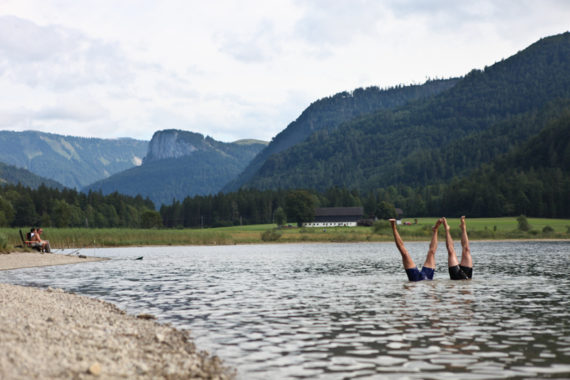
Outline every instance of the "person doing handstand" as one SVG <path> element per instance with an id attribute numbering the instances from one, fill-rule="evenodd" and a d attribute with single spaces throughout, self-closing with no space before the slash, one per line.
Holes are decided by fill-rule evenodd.
<path id="1" fill-rule="evenodd" d="M 446 232 L 446 243 L 448 254 L 448 262 L 449 272 L 451 280 L 466 280 L 472 278 L 473 265 L 466 228 L 465 216 L 462 216 L 460 221 L 461 239 L 462 253 L 461 262 L 458 262 L 454 248 L 454 244 L 450 232 L 450 228 L 445 217 L 441 219 Z"/>
<path id="2" fill-rule="evenodd" d="M 390 219 L 390 221 L 396 245 L 402 257 L 404 268 L 410 281 L 432 280 L 435 272 L 435 253 L 437 249 L 438 239 L 437 233 L 439 227 L 442 222 L 442 219 L 437 220 L 436 224 L 432 229 L 433 232 L 428 252 L 421 271 L 417 267 L 404 245 L 402 240 L 398 232 L 395 219 Z"/>

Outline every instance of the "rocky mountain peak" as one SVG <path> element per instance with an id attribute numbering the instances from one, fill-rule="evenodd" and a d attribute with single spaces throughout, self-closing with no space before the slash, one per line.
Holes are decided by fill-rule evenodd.
<path id="1" fill-rule="evenodd" d="M 205 137 L 201 134 L 192 132 L 169 129 L 155 132 L 149 144 L 148 152 L 143 162 L 147 162 L 170 158 L 177 158 L 187 156 L 200 149 L 205 143 Z"/>

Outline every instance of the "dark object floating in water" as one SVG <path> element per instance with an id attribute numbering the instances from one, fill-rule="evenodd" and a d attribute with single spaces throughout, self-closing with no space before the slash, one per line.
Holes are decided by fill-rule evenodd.
<path id="1" fill-rule="evenodd" d="M 150 320 L 156 320 L 156 317 L 153 315 L 144 313 L 136 316 L 137 319 Z"/>
<path id="2" fill-rule="evenodd" d="M 143 256 L 142 256 L 135 258 L 135 260 L 142 260 L 143 258 Z"/>

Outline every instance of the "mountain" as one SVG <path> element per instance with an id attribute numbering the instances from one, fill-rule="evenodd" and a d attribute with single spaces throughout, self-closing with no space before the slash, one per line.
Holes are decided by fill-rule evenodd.
<path id="1" fill-rule="evenodd" d="M 57 181 L 70 188 L 79 188 L 118 172 L 140 164 L 148 146 L 148 142 L 131 139 L 103 139 L 74 137 L 34 131 L 15 132 L 9 131 L 0 131 L 0 161 L 12 165 L 26 169 L 35 174 Z"/>
<path id="2" fill-rule="evenodd" d="M 305 140 L 314 133 L 322 130 L 331 131 L 344 122 L 381 110 L 396 108 L 415 100 L 431 97 L 454 86 L 459 79 L 449 79 L 445 80 L 431 80 L 422 85 L 399 86 L 387 89 L 381 89 L 377 87 L 360 88 L 350 92 L 342 92 L 330 97 L 323 98 L 311 104 L 295 121 L 291 123 L 271 141 L 269 145 L 257 155 L 240 175 L 224 187 L 224 191 L 235 191 L 251 180 L 269 157 L 285 150 Z"/>
<path id="3" fill-rule="evenodd" d="M 445 182 L 458 175 L 466 175 L 469 171 L 525 142 L 539 132 L 550 114 L 555 114 L 560 102 L 570 99 L 570 32 L 555 36 L 544 38 L 515 55 L 482 70 L 474 70 L 448 89 L 432 97 L 420 99 L 396 108 L 385 110 L 344 123 L 333 130 L 323 130 L 313 133 L 307 140 L 268 158 L 244 187 L 261 189 L 294 188 L 310 188 L 322 190 L 335 186 L 366 191 L 398 184 L 420 186 L 429 183 Z M 532 119 L 543 120 L 533 124 Z"/>
<path id="4" fill-rule="evenodd" d="M 457 179 L 446 185 L 436 206 L 446 215 L 469 215 L 473 217 L 486 216 L 521 215 L 557 218 L 567 218 L 570 214 L 570 101 L 557 118 L 552 119 L 539 133 L 520 146 L 476 170 L 467 177 Z"/>
<path id="5" fill-rule="evenodd" d="M 48 187 L 61 190 L 65 187 L 56 181 L 38 176 L 25 169 L 20 168 L 0 162 L 0 185 L 7 184 L 11 184 L 15 185 L 19 184 L 34 189 L 38 188 L 42 184 Z"/>
<path id="6" fill-rule="evenodd" d="M 181 200 L 188 196 L 208 194 L 219 192 L 223 185 L 238 175 L 258 152 L 265 147 L 267 143 L 257 140 L 242 140 L 231 143 L 220 142 L 197 133 L 178 130 L 163 130 L 155 133 L 148 147 L 148 151 L 141 166 L 132 168 L 87 186 L 84 190 L 101 191 L 105 194 L 116 192 L 129 195 L 140 195 L 150 198 L 158 207 L 162 204 L 171 203 L 174 199 Z"/>

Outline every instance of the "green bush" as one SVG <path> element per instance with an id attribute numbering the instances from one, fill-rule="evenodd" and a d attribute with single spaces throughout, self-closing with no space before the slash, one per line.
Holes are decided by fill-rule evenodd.
<path id="1" fill-rule="evenodd" d="M 385 220 L 377 220 L 373 225 L 372 230 L 373 228 L 373 233 L 379 234 L 387 231 L 390 230 L 391 226 L 389 221 Z"/>
<path id="2" fill-rule="evenodd" d="M 546 234 L 549 234 L 554 232 L 554 229 L 550 226 L 548 225 L 543 228 L 542 232 Z"/>
<path id="3" fill-rule="evenodd" d="M 277 241 L 282 235 L 280 232 L 275 229 L 271 229 L 264 231 L 261 235 L 262 242 L 263 241 L 267 242 L 270 241 Z"/>
<path id="4" fill-rule="evenodd" d="M 8 240 L 6 238 L 3 234 L 0 234 L 0 252 L 8 252 L 9 250 Z"/>
<path id="5" fill-rule="evenodd" d="M 527 219 L 525 215 L 520 215 L 517 219 L 518 225 L 518 229 L 521 231 L 529 231 L 531 228 L 530 224 L 529 224 Z"/>

